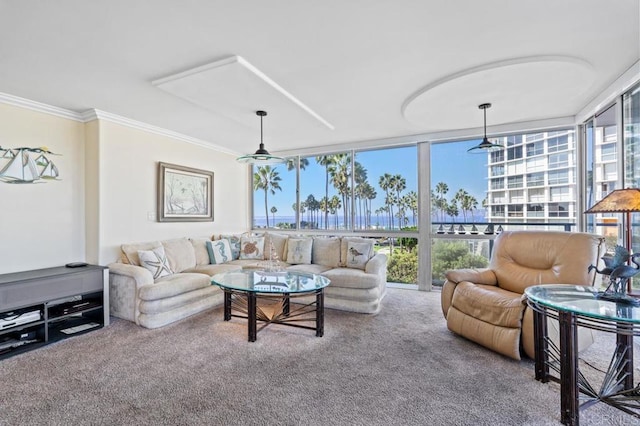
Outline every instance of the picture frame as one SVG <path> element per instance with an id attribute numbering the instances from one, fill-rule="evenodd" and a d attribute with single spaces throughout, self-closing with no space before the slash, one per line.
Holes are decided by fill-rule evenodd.
<path id="1" fill-rule="evenodd" d="M 162 162 L 158 162 L 157 202 L 157 222 L 191 222 L 214 221 L 213 207 L 214 185 L 214 172 Z"/>

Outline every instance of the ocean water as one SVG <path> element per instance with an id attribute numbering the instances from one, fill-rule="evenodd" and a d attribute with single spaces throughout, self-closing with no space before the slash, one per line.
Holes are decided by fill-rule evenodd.
<path id="1" fill-rule="evenodd" d="M 336 217 L 329 215 L 328 226 L 325 228 L 324 219 L 324 215 L 320 214 L 318 218 L 316 229 L 333 229 L 345 230 L 345 225 L 344 216 L 341 215 L 337 217 L 337 227 L 336 224 Z M 390 230 L 388 218 L 380 216 L 381 217 L 372 216 L 370 229 L 375 229 Z M 486 221 L 484 215 L 476 214 L 472 218 L 468 217 L 466 221 L 460 215 L 453 223 L 467 223 L 482 222 Z M 295 225 L 295 216 L 275 215 L 275 224 L 284 223 Z M 254 227 L 259 228 L 266 227 L 266 220 L 264 216 L 256 216 L 254 219 Z M 357 229 L 364 229 L 364 222 L 359 215 L 356 219 Z M 274 217 L 269 216 L 269 226 L 274 228 Z M 444 219 L 446 223 L 452 223 L 452 219 L 448 217 Z M 409 223 L 405 226 L 413 226 L 413 221 L 409 217 Z M 396 220 L 394 223 L 396 231 L 399 228 Z M 306 214 L 300 221 L 307 221 Z M 439 219 L 431 218 L 435 223 L 439 222 Z"/>

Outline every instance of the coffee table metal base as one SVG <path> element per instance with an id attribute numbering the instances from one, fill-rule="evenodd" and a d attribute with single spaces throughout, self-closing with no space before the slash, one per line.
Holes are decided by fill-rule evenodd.
<path id="1" fill-rule="evenodd" d="M 278 324 L 306 329 L 315 330 L 317 337 L 322 337 L 324 333 L 324 298 L 323 289 L 319 289 L 312 292 L 293 295 L 285 292 L 279 295 L 224 289 L 224 321 L 230 321 L 234 317 L 247 319 L 248 325 L 248 342 L 256 342 L 257 332 L 270 324 Z M 315 299 L 312 303 L 295 304 L 292 308 L 290 298 L 309 296 L 315 294 Z M 258 305 L 258 300 L 265 302 L 272 308 L 270 312 Z M 311 321 L 315 326 L 307 325 Z M 258 329 L 258 322 L 263 323 Z"/>

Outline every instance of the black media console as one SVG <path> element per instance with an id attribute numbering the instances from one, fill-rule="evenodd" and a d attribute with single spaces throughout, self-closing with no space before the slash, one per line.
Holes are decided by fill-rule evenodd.
<path id="1" fill-rule="evenodd" d="M 108 268 L 96 265 L 87 265 L 79 267 L 58 267 L 5 274 L 0 274 L 0 360 L 30 350 L 73 336 L 101 328 L 109 324 Z"/>

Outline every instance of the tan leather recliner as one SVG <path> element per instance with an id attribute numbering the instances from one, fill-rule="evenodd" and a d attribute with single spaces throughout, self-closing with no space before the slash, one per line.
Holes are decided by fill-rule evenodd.
<path id="1" fill-rule="evenodd" d="M 593 273 L 588 271 L 589 264 L 597 264 L 599 237 L 593 234 L 552 231 L 511 231 L 502 233 L 496 238 L 489 266 L 485 269 L 464 269 L 447 271 L 441 297 L 442 310 L 450 330 L 466 338 L 514 359 L 521 360 L 521 349 L 529 357 L 534 358 L 533 314 L 527 305 L 524 290 L 529 286 L 543 284 L 563 284 L 592 285 Z M 594 341 L 590 330 L 579 329 L 579 350 L 587 347 Z M 549 337 L 557 339 L 557 321 L 549 320 Z"/>

